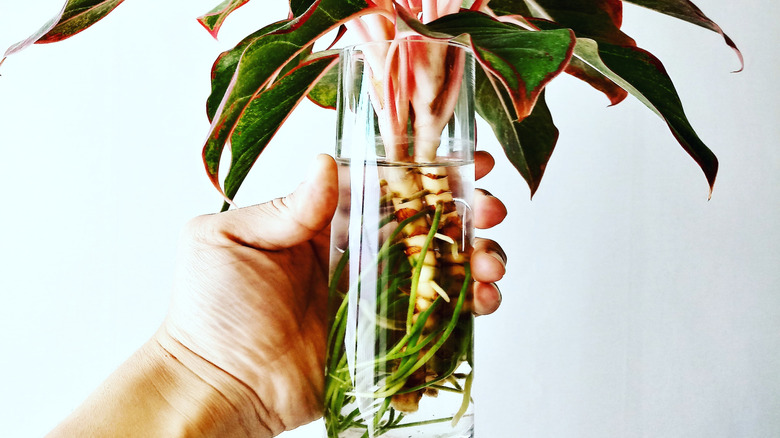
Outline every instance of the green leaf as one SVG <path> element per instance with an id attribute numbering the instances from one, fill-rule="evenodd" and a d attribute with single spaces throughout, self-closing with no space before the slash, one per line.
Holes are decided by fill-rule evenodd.
<path id="1" fill-rule="evenodd" d="M 521 1 L 505 0 L 494 0 L 488 4 L 497 15 L 519 15 L 527 19 L 541 19 L 555 22 L 559 24 L 558 28 L 571 28 L 580 37 L 586 37 L 600 41 L 606 41 L 614 44 L 627 45 L 635 45 L 632 39 L 620 30 L 622 22 L 622 0 L 536 0 L 533 4 Z"/>
<path id="2" fill-rule="evenodd" d="M 710 149 L 702 142 L 687 119 L 681 102 L 673 84 L 661 62 L 654 56 L 645 50 L 635 47 L 625 47 L 596 42 L 592 40 L 580 39 L 574 53 L 594 68 L 600 71 L 641 101 L 664 120 L 677 140 L 683 148 L 698 164 L 704 173 L 710 188 L 710 196 L 716 178 L 718 167 L 717 159 Z"/>
<path id="3" fill-rule="evenodd" d="M 593 68 L 581 59 L 575 49 L 575 53 L 566 69 L 567 73 L 589 84 L 595 89 L 604 93 L 610 101 L 610 105 L 615 105 L 621 102 L 628 96 L 628 92 L 599 71 Z"/>
<path id="4" fill-rule="evenodd" d="M 488 5 L 491 10 L 498 15 L 520 15 L 526 17 L 531 17 L 532 13 L 524 1 L 510 0 L 490 0 Z"/>
<path id="5" fill-rule="evenodd" d="M 494 77 L 509 94 L 517 118 L 521 119 L 529 115 L 544 86 L 567 67 L 575 44 L 574 34 L 569 29 L 561 29 L 546 31 L 528 31 L 512 24 L 502 23 L 482 13 L 469 11 L 462 11 L 457 14 L 448 15 L 431 23 L 426 27 L 435 32 L 442 32 L 454 36 L 464 34 L 468 34 L 477 59 L 481 66 Z"/>
<path id="6" fill-rule="evenodd" d="M 213 64 L 211 75 L 212 90 L 210 95 L 207 100 L 207 113 L 209 121 L 211 122 L 223 99 L 245 49 L 261 37 L 265 35 L 270 34 L 284 28 L 289 25 L 290 20 L 284 20 L 269 25 L 253 33 L 246 37 L 233 48 L 220 54 Z"/>
<path id="7" fill-rule="evenodd" d="M 543 19 L 526 19 L 530 24 L 542 29 L 569 28 L 573 30 L 578 37 L 584 37 L 619 45 L 635 46 L 635 41 L 620 30 L 623 15 L 622 4 L 621 0 L 582 0 L 574 2 L 566 0 L 538 0 L 532 12 L 533 16 Z M 575 57 L 567 67 L 566 72 L 586 82 L 596 89 L 604 93 L 613 105 L 623 101 L 627 95 L 625 91 L 603 75 Z"/>
<path id="8" fill-rule="evenodd" d="M 205 28 L 206 28 L 213 37 L 217 38 L 219 30 L 227 16 L 240 7 L 247 3 L 250 0 L 226 0 L 207 13 L 198 18 L 198 22 Z"/>
<path id="9" fill-rule="evenodd" d="M 320 76 L 338 62 L 338 53 L 331 52 L 325 56 L 321 54 L 317 57 L 301 64 L 276 81 L 272 87 L 262 92 L 252 99 L 237 124 L 231 140 L 231 166 L 224 182 L 224 194 L 229 199 L 233 198 L 255 162 L 284 121 L 308 92 Z M 228 208 L 227 203 L 222 209 Z"/>
<path id="10" fill-rule="evenodd" d="M 279 72 L 277 76 L 273 79 L 274 83 L 279 77 L 282 77 L 309 59 L 313 52 L 313 44 L 305 48 L 294 57 L 287 62 Z"/>
<path id="11" fill-rule="evenodd" d="M 292 17 L 302 16 L 316 1 L 314 0 L 290 0 L 289 2 L 290 12 Z"/>
<path id="12" fill-rule="evenodd" d="M 545 30 L 565 28 L 569 27 L 573 29 L 578 37 L 586 37 L 593 34 L 597 35 L 599 40 L 622 45 L 636 46 L 634 40 L 624 34 L 619 30 L 622 20 L 622 8 L 609 2 L 605 3 L 601 0 L 597 0 L 592 2 L 578 3 L 575 11 L 563 15 L 565 24 L 554 21 L 535 19 L 528 20 L 529 24 Z M 599 71 L 591 67 L 580 59 L 575 51 L 574 55 L 566 69 L 567 73 L 587 83 L 597 90 L 603 92 L 610 101 L 610 105 L 616 105 L 625 99 L 628 93 Z M 598 3 L 603 7 L 609 4 L 614 6 L 607 12 L 594 7 Z M 586 23 L 591 15 L 597 16 L 592 20 L 601 24 L 597 26 Z M 552 10 L 545 10 L 545 14 L 554 14 L 560 18 L 559 12 Z M 547 4 L 552 0 L 542 0 Z"/>
<path id="13" fill-rule="evenodd" d="M 740 62 L 740 71 L 744 65 L 744 60 L 741 52 L 731 38 L 714 22 L 709 18 L 694 4 L 688 0 L 625 0 L 629 3 L 632 3 L 682 20 L 697 25 L 715 32 L 721 35 L 728 46 L 732 48 L 737 55 Z"/>
<path id="14" fill-rule="evenodd" d="M 538 188 L 550 157 L 557 142 L 558 132 L 544 98 L 544 93 L 541 94 L 531 114 L 519 123 L 511 107 L 511 103 L 507 94 L 492 84 L 490 79 L 484 71 L 478 70 L 476 75 L 475 102 L 477 112 L 491 127 L 497 139 L 502 146 L 508 159 L 528 183 L 532 197 Z"/>
<path id="15" fill-rule="evenodd" d="M 329 109 L 336 109 L 338 89 L 339 74 L 338 70 L 335 66 L 326 71 L 325 73 L 319 80 L 308 94 L 308 97 L 312 102 L 321 107 Z"/>
<path id="16" fill-rule="evenodd" d="M 4 55 L 6 57 L 23 49 L 33 44 L 53 43 L 70 37 L 84 30 L 103 18 L 125 0 L 69 0 L 60 12 L 36 32 L 26 39 L 15 44 L 8 48 Z"/>
<path id="17" fill-rule="evenodd" d="M 267 27 L 259 32 L 259 36 L 245 41 L 240 44 L 244 49 L 231 51 L 230 56 L 238 56 L 237 62 L 234 58 L 228 60 L 218 59 L 217 64 L 224 61 L 213 75 L 220 85 L 211 87 L 222 91 L 221 103 L 212 112 L 211 105 L 209 111 L 213 116 L 211 127 L 203 151 L 204 162 L 208 175 L 215 186 L 221 190 L 218 178 L 218 169 L 223 149 L 233 135 L 238 123 L 254 98 L 266 89 L 282 68 L 324 34 L 350 19 L 361 14 L 371 13 L 373 9 L 363 0 L 320 0 L 303 15 L 282 24 L 270 31 Z M 227 74 L 232 71 L 230 80 L 226 81 Z"/>
<path id="18" fill-rule="evenodd" d="M 613 44 L 634 46 L 635 42 L 620 30 L 622 22 L 622 0 L 581 0 L 577 1 L 565 0 L 537 0 L 540 15 L 536 17 L 550 19 L 565 28 L 571 28 L 580 37 L 584 37 Z"/>

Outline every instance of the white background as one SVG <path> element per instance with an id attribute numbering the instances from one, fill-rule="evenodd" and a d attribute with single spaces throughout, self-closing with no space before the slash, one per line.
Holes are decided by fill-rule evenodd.
<path id="1" fill-rule="evenodd" d="M 482 185 L 507 203 L 510 217 L 488 235 L 500 240 L 509 254 L 509 272 L 500 285 L 505 300 L 498 314 L 477 321 L 477 437 L 780 437 L 780 138 L 777 77 L 780 6 L 774 1 L 697 0 L 697 4 L 732 36 L 746 54 L 746 70 L 736 75 L 737 60 L 717 34 L 627 5 L 624 29 L 662 59 L 676 83 L 693 126 L 720 158 L 721 168 L 713 198 L 708 202 L 705 178 L 672 137 L 662 121 L 632 98 L 610 109 L 605 98 L 580 82 L 565 76 L 550 86 L 548 98 L 562 135 L 539 192 L 531 202 L 524 181 L 510 168 L 484 124 L 480 128 L 480 146 L 499 157 L 497 169 Z M 285 16 L 284 0 L 253 1 L 229 19 L 217 43 L 194 20 L 217 0 L 158 1 L 127 0 L 112 15 L 84 33 L 59 44 L 33 47 L 8 59 L 0 71 L 0 431 L 3 437 L 36 437 L 47 432 L 157 329 L 166 311 L 178 230 L 189 217 L 218 210 L 221 201 L 201 170 L 200 149 L 208 127 L 204 103 L 209 91 L 209 70 L 215 56 L 258 27 Z M 334 114 L 306 105 L 293 117 L 261 159 L 238 199 L 244 206 L 286 194 L 295 187 L 316 153 L 332 151 Z M 61 8 L 61 0 L 0 1 L 0 48 L 31 34 Z M 283 437 L 320 437 L 318 422 Z"/>

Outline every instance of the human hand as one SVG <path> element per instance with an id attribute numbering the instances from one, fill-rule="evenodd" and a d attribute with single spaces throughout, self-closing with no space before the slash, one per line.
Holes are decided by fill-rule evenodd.
<path id="1" fill-rule="evenodd" d="M 338 201 L 337 172 L 333 158 L 320 156 L 309 178 L 290 196 L 259 205 L 194 219 L 185 230 L 180 247 L 180 257 L 176 274 L 173 304 L 163 329 L 156 335 L 160 344 L 220 392 L 239 392 L 242 399 L 251 399 L 260 422 L 273 436 L 321 417 L 327 319 L 329 225 Z M 499 244 L 481 238 L 474 245 L 472 268 L 475 281 L 474 308 L 476 314 L 493 313 L 500 303 L 500 294 L 494 283 L 504 275 L 505 258 Z M 501 201 L 478 190 L 473 206 L 476 228 L 489 228 L 501 222 L 507 213 Z M 485 151 L 476 154 L 476 177 L 480 178 L 489 172 L 494 160 Z"/>

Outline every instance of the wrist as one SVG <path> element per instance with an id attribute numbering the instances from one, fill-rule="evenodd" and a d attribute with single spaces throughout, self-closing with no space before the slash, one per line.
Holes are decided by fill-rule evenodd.
<path id="1" fill-rule="evenodd" d="M 260 438 L 271 437 L 283 431 L 278 427 L 267 427 L 259 397 L 233 377 L 199 357 L 168 336 L 161 330 L 120 367 L 77 409 L 50 433 L 50 437 L 88 436 L 93 437 L 144 436 L 177 437 L 245 437 Z"/>
<path id="2" fill-rule="evenodd" d="M 163 328 L 156 333 L 151 342 L 152 353 L 175 378 L 169 389 L 171 393 L 168 397 L 171 403 L 186 421 L 183 436 L 204 436 L 268 437 L 272 437 L 282 432 L 284 428 L 280 421 L 274 421 L 255 392 L 233 376 L 199 356 L 172 337 Z"/>

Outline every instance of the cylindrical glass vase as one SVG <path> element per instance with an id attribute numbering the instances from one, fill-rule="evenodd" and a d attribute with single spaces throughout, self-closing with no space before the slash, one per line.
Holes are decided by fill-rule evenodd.
<path id="1" fill-rule="evenodd" d="M 339 166 L 340 198 L 331 231 L 330 325 L 326 369 L 325 420 L 329 438 L 364 437 L 473 437 L 473 403 L 470 396 L 473 373 L 472 281 L 469 262 L 473 241 L 472 199 L 474 186 L 474 151 L 475 141 L 473 56 L 468 47 L 449 41 L 415 39 L 365 44 L 344 49 L 340 63 L 337 159 Z"/>

